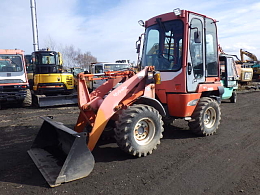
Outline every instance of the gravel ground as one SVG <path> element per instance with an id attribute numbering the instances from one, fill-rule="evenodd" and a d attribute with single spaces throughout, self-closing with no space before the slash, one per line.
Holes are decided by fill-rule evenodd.
<path id="1" fill-rule="evenodd" d="M 241 194 L 256 195 L 260 194 L 260 133 L 259 129 L 260 123 L 260 103 L 259 92 L 251 92 L 249 93 L 239 93 L 237 103 L 222 102 L 221 106 L 222 116 L 221 124 L 216 135 L 205 137 L 197 137 L 188 130 L 187 122 L 178 119 L 173 125 L 165 129 L 164 136 L 157 150 L 151 155 L 141 158 L 133 158 L 120 150 L 113 139 L 106 141 L 100 141 L 93 152 L 96 163 L 93 171 L 89 176 L 82 179 L 67 183 L 55 188 L 50 188 L 27 153 L 42 123 L 40 116 L 52 115 L 56 121 L 62 122 L 71 129 L 75 124 L 80 110 L 75 106 L 48 108 L 41 109 L 37 108 L 25 108 L 7 107 L 0 111 L 0 152 L 1 156 L 0 167 L 0 195 L 13 194 L 112 194 L 156 194 L 211 195 L 222 194 L 226 195 Z"/>

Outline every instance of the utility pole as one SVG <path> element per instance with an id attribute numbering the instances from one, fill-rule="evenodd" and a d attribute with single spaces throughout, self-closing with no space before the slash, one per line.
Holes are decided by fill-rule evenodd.
<path id="1" fill-rule="evenodd" d="M 36 5 L 35 0 L 30 0 L 31 4 L 31 13 L 32 23 L 33 39 L 33 43 L 34 51 L 38 51 L 39 50 L 38 39 L 38 33 L 37 24 L 36 9 Z"/>

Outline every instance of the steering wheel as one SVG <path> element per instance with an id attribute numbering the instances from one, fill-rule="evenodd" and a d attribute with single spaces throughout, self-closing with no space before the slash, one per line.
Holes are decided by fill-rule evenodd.
<path id="1" fill-rule="evenodd" d="M 169 70 L 171 67 L 171 63 L 175 60 L 169 60 L 162 55 L 164 54 L 158 54 L 156 57 L 155 61 L 154 66 L 158 68 L 156 69 L 163 70 Z"/>

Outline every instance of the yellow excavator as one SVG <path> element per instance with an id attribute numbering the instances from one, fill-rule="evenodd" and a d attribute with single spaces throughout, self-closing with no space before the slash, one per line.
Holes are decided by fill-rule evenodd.
<path id="1" fill-rule="evenodd" d="M 255 79 L 259 79 L 260 73 L 260 61 L 258 61 L 257 57 L 253 53 L 246 51 L 245 51 L 242 49 L 240 49 L 240 53 L 241 61 L 246 64 L 250 65 L 253 69 L 253 78 Z M 244 55 L 248 57 L 249 57 L 250 60 L 246 60 L 244 59 Z"/>
<path id="2" fill-rule="evenodd" d="M 34 99 L 34 103 L 35 103 L 40 107 L 45 107 L 52 106 L 73 104 L 77 104 L 77 94 L 74 94 L 74 81 L 73 74 L 65 72 L 63 72 L 62 63 L 62 57 L 60 52 L 52 51 L 48 50 L 39 50 L 32 53 L 32 63 L 33 77 L 33 81 L 30 81 L 30 85 Z"/>

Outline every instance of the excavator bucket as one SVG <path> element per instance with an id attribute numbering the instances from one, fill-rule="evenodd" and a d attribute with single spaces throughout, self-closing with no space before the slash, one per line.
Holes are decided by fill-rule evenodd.
<path id="1" fill-rule="evenodd" d="M 78 102 L 77 94 L 73 94 L 69 95 L 64 95 L 50 96 L 40 95 L 36 95 L 37 100 L 36 100 L 39 107 L 48 107 L 52 106 L 67 105 L 77 104 Z"/>
<path id="2" fill-rule="evenodd" d="M 91 152 L 88 148 L 86 144 L 86 136 L 87 136 L 85 132 L 78 133 L 58 122 L 54 121 L 49 117 L 41 117 L 44 121 L 28 153 L 44 177 L 51 187 L 59 186 L 62 183 L 68 182 L 82 178 L 88 176 L 94 167 L 94 158 Z"/>

